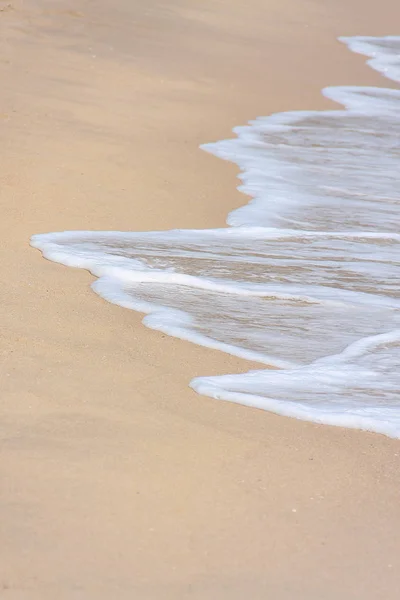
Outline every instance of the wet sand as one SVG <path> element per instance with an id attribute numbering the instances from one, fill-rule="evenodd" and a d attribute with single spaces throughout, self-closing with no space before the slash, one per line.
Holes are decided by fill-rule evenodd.
<path id="1" fill-rule="evenodd" d="M 366 9 L 364 1 L 240 0 L 175 0 L 169 3 L 131 0 L 19 0 L 0 3 L 1 264 L 0 405 L 0 599 L 205 599 L 397 599 L 400 586 L 399 442 L 378 435 L 310 424 L 198 396 L 186 386 L 193 376 L 245 371 L 253 364 L 164 336 L 141 326 L 139 314 L 108 304 L 90 291 L 91 275 L 47 262 L 28 243 L 33 233 L 71 229 L 136 230 L 223 226 L 227 212 L 246 201 L 235 189 L 235 167 L 198 150 L 199 144 L 231 136 L 231 128 L 257 116 L 283 110 L 325 108 L 334 105 L 319 94 L 326 85 L 391 85 L 335 40 L 338 35 L 389 35 L 400 18 L 398 3 L 387 0 Z"/>

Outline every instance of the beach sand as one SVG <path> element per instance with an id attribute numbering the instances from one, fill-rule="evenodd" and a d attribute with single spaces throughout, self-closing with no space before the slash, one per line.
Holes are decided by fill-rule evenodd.
<path id="1" fill-rule="evenodd" d="M 73 229 L 136 230 L 223 226 L 228 212 L 247 200 L 235 190 L 237 168 L 197 149 L 199 144 L 230 137 L 232 128 L 260 115 L 283 110 L 328 108 L 334 105 L 320 95 L 321 87 L 339 84 L 392 86 L 335 39 L 340 35 L 387 35 L 400 20 L 400 7 L 394 0 L 367 4 L 361 0 L 201 0 L 173 0 L 165 4 L 151 0 L 0 0 L 1 263 L 0 406 L 0 598 L 36 600 L 258 599 L 297 600 L 397 599 L 400 587 L 400 442 L 368 433 L 306 423 L 196 395 L 187 385 L 194 376 L 244 371 L 257 365 L 161 335 L 141 325 L 141 315 L 104 302 L 90 290 L 91 275 L 48 262 L 28 244 L 33 233 Z"/>

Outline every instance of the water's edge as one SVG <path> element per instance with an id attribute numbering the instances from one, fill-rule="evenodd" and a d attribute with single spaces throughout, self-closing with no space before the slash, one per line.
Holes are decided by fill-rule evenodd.
<path id="1" fill-rule="evenodd" d="M 30 245 L 41 250 L 45 258 L 69 266 L 87 269 L 99 278 L 93 285 L 94 291 L 110 302 L 147 314 L 143 324 L 174 336 L 278 368 L 233 375 L 195 378 L 190 386 L 201 394 L 315 422 L 364 429 L 400 438 L 400 303 L 398 297 L 400 244 L 399 183 L 400 90 L 348 86 L 324 89 L 323 93 L 346 108 L 329 111 L 296 111 L 263 117 L 235 129 L 236 138 L 202 146 L 204 150 L 237 164 L 241 169 L 239 189 L 252 198 L 249 203 L 228 215 L 229 229 L 189 230 L 138 233 L 80 231 L 33 235 Z M 369 57 L 369 65 L 394 81 L 400 82 L 400 36 L 340 38 L 353 51 Z"/>

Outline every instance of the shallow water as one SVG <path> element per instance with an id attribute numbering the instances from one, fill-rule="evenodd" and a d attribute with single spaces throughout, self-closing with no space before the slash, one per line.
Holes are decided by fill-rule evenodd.
<path id="1" fill-rule="evenodd" d="M 236 138 L 202 146 L 205 150 L 240 166 L 241 189 L 252 201 L 228 215 L 228 229 L 136 233 L 106 232 L 65 232 L 32 236 L 32 243 L 50 260 L 87 269 L 100 278 L 92 285 L 95 291 L 109 301 L 146 313 L 144 324 L 175 336 L 275 367 L 237 375 L 197 378 L 190 383 L 194 389 L 203 394 L 317 422 L 362 428 L 400 438 L 400 302 L 399 293 L 400 233 L 400 91 L 385 88 L 339 87 L 323 90 L 325 95 L 345 106 L 344 110 L 282 113 L 263 117 L 235 129 Z M 351 50 L 370 56 L 369 65 L 400 83 L 400 37 L 341 39 Z"/>

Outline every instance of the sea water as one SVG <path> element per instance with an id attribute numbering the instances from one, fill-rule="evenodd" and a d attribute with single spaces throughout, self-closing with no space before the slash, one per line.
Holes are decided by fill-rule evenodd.
<path id="1" fill-rule="evenodd" d="M 147 326 L 193 342 L 261 363 L 260 369 L 242 374 L 195 378 L 190 384 L 197 392 L 215 398 L 227 400 L 315 422 L 365 429 L 400 438 L 400 90 L 351 86 L 326 88 L 322 93 L 344 106 L 343 110 L 286 112 L 263 117 L 235 129 L 236 138 L 202 146 L 205 150 L 240 167 L 240 190 L 252 198 L 248 204 L 228 214 L 229 228 L 136 233 L 79 231 L 34 235 L 31 242 L 47 259 L 88 270 L 98 277 L 92 288 L 106 300 L 147 314 L 143 321 Z M 395 82 L 400 82 L 400 36 L 340 38 L 351 50 L 369 56 L 368 64 Z"/>

